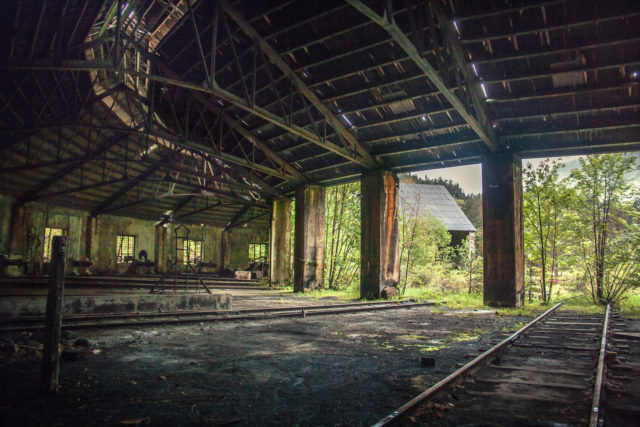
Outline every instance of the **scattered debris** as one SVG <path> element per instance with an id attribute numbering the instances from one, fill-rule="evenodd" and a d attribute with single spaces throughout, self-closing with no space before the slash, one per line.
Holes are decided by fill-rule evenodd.
<path id="1" fill-rule="evenodd" d="M 124 420 L 120 421 L 120 425 L 123 426 L 130 426 L 137 427 L 141 425 L 145 425 L 150 423 L 150 417 L 146 417 L 144 418 L 139 418 L 127 420 Z"/>
<path id="2" fill-rule="evenodd" d="M 381 297 L 385 299 L 390 299 L 395 297 L 397 292 L 395 287 L 390 286 L 386 286 L 381 292 Z"/>

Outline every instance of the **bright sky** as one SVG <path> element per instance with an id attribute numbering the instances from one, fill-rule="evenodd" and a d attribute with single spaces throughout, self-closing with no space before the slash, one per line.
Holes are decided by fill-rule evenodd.
<path id="1" fill-rule="evenodd" d="M 440 177 L 446 180 L 451 180 L 458 183 L 465 193 L 470 194 L 482 193 L 481 164 L 474 165 L 453 167 L 419 172 L 415 172 L 414 174 L 421 177 L 428 177 L 432 179 Z M 575 168 L 578 164 L 577 160 L 581 156 L 567 156 L 563 157 L 555 157 L 551 159 L 556 159 L 567 165 L 564 169 L 567 175 L 571 169 Z M 537 158 L 533 159 L 523 159 L 523 168 L 528 162 L 536 166 L 546 159 L 544 158 Z M 564 176 L 562 170 L 559 175 Z"/>

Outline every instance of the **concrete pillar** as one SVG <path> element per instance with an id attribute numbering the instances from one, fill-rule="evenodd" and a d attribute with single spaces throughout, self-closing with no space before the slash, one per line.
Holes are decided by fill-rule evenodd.
<path id="1" fill-rule="evenodd" d="M 361 277 L 360 292 L 361 298 L 379 298 L 383 289 L 388 286 L 397 287 L 400 277 L 399 264 L 398 201 L 399 185 L 397 177 L 392 171 L 374 170 L 363 173 L 361 180 Z"/>
<path id="2" fill-rule="evenodd" d="M 88 216 L 87 218 L 85 230 L 85 258 L 89 261 L 91 261 L 92 253 L 92 246 L 93 228 L 93 224 L 96 218 L 92 216 Z"/>
<path id="3" fill-rule="evenodd" d="M 287 197 L 279 197 L 273 200 L 270 236 L 270 280 L 272 284 L 281 285 L 288 285 L 290 278 L 290 261 L 291 239 L 291 208 L 292 200 Z"/>
<path id="4" fill-rule="evenodd" d="M 221 231 L 220 264 L 220 272 L 222 272 L 229 267 L 229 262 L 228 264 L 229 256 L 228 252 L 230 245 L 230 232 L 226 230 Z"/>
<path id="5" fill-rule="evenodd" d="M 325 234 L 325 188 L 317 185 L 306 185 L 296 188 L 295 219 L 294 271 L 294 292 L 312 290 L 323 285 Z"/>
<path id="6" fill-rule="evenodd" d="M 165 228 L 166 223 L 165 225 L 157 226 L 155 228 L 155 237 L 154 254 L 156 265 L 156 273 L 162 273 L 166 272 L 168 254 L 167 247 L 169 239 L 169 233 L 168 224 Z"/>
<path id="7" fill-rule="evenodd" d="M 484 156 L 482 168 L 483 203 L 483 240 L 484 274 L 484 304 L 497 307 L 521 307 L 524 303 L 524 257 L 522 203 L 522 159 L 516 154 L 508 152 Z"/>

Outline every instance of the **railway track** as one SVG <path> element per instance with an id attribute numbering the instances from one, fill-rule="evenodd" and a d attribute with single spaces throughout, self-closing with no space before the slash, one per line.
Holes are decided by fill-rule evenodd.
<path id="1" fill-rule="evenodd" d="M 600 402 L 604 373 L 610 314 L 609 306 L 603 315 L 585 315 L 559 311 L 561 302 L 506 339 L 476 358 L 375 424 L 375 426 L 400 425 L 457 426 L 526 426 L 583 425 L 596 426 L 600 417 Z"/>
<path id="2" fill-rule="evenodd" d="M 404 309 L 435 305 L 431 302 L 373 302 L 369 303 L 354 303 L 312 306 L 294 306 L 274 308 L 234 310 L 202 310 L 188 311 L 184 310 L 158 313 L 127 313 L 105 314 L 69 315 L 62 317 L 62 329 L 81 329 L 150 326 L 157 325 L 187 323 L 229 321 L 254 320 L 276 318 L 353 313 L 369 311 L 396 309 Z M 43 328 L 44 316 L 24 316 L 20 317 L 0 319 L 0 333 L 21 331 L 38 330 Z"/>

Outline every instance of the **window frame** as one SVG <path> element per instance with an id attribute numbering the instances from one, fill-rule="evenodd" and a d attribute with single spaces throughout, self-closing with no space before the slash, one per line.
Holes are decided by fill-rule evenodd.
<path id="1" fill-rule="evenodd" d="M 126 257 L 130 256 L 134 259 L 136 259 L 136 244 L 137 236 L 133 235 L 122 234 L 118 234 L 116 237 L 116 264 L 127 263 L 125 260 Z M 126 241 L 129 242 L 131 238 L 133 241 L 133 247 L 127 242 L 127 252 L 122 254 L 122 242 Z M 122 239 L 122 241 L 119 240 Z"/>
<path id="2" fill-rule="evenodd" d="M 184 239 L 182 263 L 185 265 L 188 263 L 193 264 L 197 264 L 198 262 L 202 262 L 203 258 L 203 240 L 193 239 Z M 194 247 L 196 253 L 200 252 L 199 253 L 199 257 L 193 256 L 193 253 L 189 247 L 189 243 L 194 243 Z M 188 259 L 187 254 L 187 248 L 189 248 L 188 254 L 190 259 Z"/>
<path id="3" fill-rule="evenodd" d="M 52 255 L 52 247 L 53 237 L 60 236 L 67 236 L 67 230 L 63 228 L 45 227 L 44 230 L 43 244 L 42 253 L 42 263 L 50 263 Z M 59 231 L 62 233 L 58 234 L 48 233 L 49 229 L 51 231 Z"/>
<path id="4" fill-rule="evenodd" d="M 250 242 L 248 247 L 248 251 L 249 265 L 259 262 L 267 263 L 268 251 L 268 246 L 267 242 Z M 258 254 L 256 257 L 256 248 L 258 248 Z"/>

